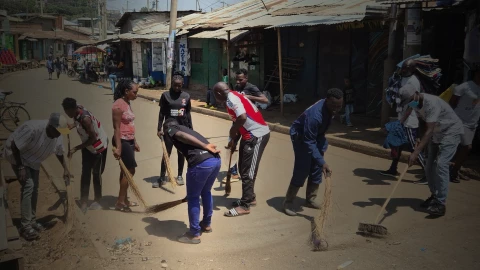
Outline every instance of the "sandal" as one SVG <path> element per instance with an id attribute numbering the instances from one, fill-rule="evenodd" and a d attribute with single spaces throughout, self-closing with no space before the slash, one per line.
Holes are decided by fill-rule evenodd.
<path id="1" fill-rule="evenodd" d="M 250 214 L 250 210 L 248 210 L 241 206 L 237 206 L 239 207 L 232 208 L 224 213 L 224 216 L 229 217 L 235 217 Z M 244 212 L 239 212 L 238 209 L 244 210 L 242 211 Z"/>
<path id="2" fill-rule="evenodd" d="M 31 241 L 35 240 L 39 238 L 39 235 L 37 231 L 31 227 L 26 227 L 20 230 L 21 232 L 22 237 L 27 241 Z"/>
<path id="3" fill-rule="evenodd" d="M 197 244 L 201 243 L 201 240 L 199 239 L 195 239 L 194 236 L 192 236 L 190 232 L 187 232 L 181 236 L 177 237 L 177 240 L 182 243 L 191 244 Z"/>
<path id="4" fill-rule="evenodd" d="M 131 202 L 127 201 L 128 208 L 129 207 L 135 207 L 140 205 L 136 202 Z"/>
<path id="5" fill-rule="evenodd" d="M 201 221 L 199 225 L 200 225 L 202 233 L 212 233 L 213 231 L 213 229 L 209 226 L 205 226 L 203 225 L 203 221 Z M 207 230 L 206 228 L 209 227 L 211 228 Z"/>
<path id="6" fill-rule="evenodd" d="M 132 211 L 130 207 L 126 205 L 121 205 L 117 204 L 115 205 L 115 209 L 116 211 L 125 212 L 132 212 Z"/>
<path id="7" fill-rule="evenodd" d="M 238 200 L 232 203 L 233 208 L 234 207 L 238 207 L 242 205 L 241 202 L 241 200 Z M 255 207 L 257 205 L 257 201 L 255 200 L 254 200 L 250 203 L 250 207 Z"/>

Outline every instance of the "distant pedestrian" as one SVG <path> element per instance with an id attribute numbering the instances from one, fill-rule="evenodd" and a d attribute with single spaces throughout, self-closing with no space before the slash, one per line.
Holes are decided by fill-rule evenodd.
<path id="1" fill-rule="evenodd" d="M 62 69 L 62 62 L 61 62 L 59 57 L 57 57 L 54 63 L 55 69 L 57 75 L 57 79 L 59 79 Z"/>
<path id="2" fill-rule="evenodd" d="M 49 80 L 52 80 L 52 75 L 54 71 L 54 64 L 53 59 L 50 55 L 47 60 L 46 65 L 49 75 Z"/>
<path id="3" fill-rule="evenodd" d="M 326 177 L 332 172 L 329 166 L 324 159 L 324 155 L 328 147 L 328 143 L 325 135 L 331 124 L 332 119 L 341 109 L 343 105 L 343 93 L 340 89 L 335 88 L 328 90 L 326 99 L 322 99 L 311 106 L 298 118 L 293 123 L 290 129 L 290 135 L 293 146 L 295 158 L 293 173 L 283 206 L 286 214 L 293 217 L 297 214 L 294 207 L 294 201 L 300 188 L 304 185 L 306 179 L 308 178 L 306 193 L 306 199 L 305 206 L 310 208 L 319 209 L 320 205 L 315 201 L 318 192 L 319 186 L 322 181 L 322 174 Z"/>
<path id="4" fill-rule="evenodd" d="M 229 140 L 227 148 L 231 151 L 235 151 L 237 141 L 240 140 L 239 153 L 239 167 L 242 183 L 242 195 L 241 199 L 233 203 L 233 207 L 223 214 L 228 217 L 234 217 L 249 214 L 251 206 L 255 206 L 257 203 L 254 188 L 257 174 L 263 153 L 268 143 L 270 136 L 270 130 L 261 113 L 257 107 L 245 96 L 235 91 L 231 91 L 226 83 L 220 82 L 214 86 L 215 96 L 218 102 L 226 103 L 228 113 L 234 122 L 229 133 Z"/>
<path id="5" fill-rule="evenodd" d="M 351 83 L 350 77 L 346 76 L 344 79 L 345 86 L 343 91 L 344 95 L 343 99 L 345 104 L 345 114 L 342 116 L 342 120 L 345 120 L 346 125 L 349 127 L 353 127 L 353 125 L 351 122 L 351 115 L 354 111 L 355 95 L 355 89 L 353 85 Z"/>
<path id="6" fill-rule="evenodd" d="M 63 138 L 62 135 L 66 135 L 70 131 L 68 127 L 66 118 L 58 113 L 51 113 L 49 120 L 33 120 L 27 121 L 20 126 L 10 135 L 5 143 L 3 155 L 11 165 L 13 170 L 17 177 L 21 186 L 20 229 L 20 233 L 28 242 L 39 237 L 38 233 L 44 230 L 43 226 L 37 222 L 36 214 L 39 184 L 39 171 L 42 163 L 54 153 L 64 169 L 63 174 L 65 181 L 69 181 L 70 176 L 64 156 Z"/>
<path id="7" fill-rule="evenodd" d="M 76 151 L 81 151 L 82 155 L 81 195 L 81 209 L 85 214 L 87 209 L 96 210 L 101 208 L 100 203 L 102 196 L 102 175 L 104 171 L 107 156 L 108 138 L 100 121 L 90 112 L 80 105 L 77 105 L 77 100 L 70 98 L 64 98 L 62 105 L 65 112 L 69 117 L 74 119 L 74 123 L 82 143 L 74 147 L 69 154 L 69 159 Z M 92 204 L 88 207 L 88 202 L 92 173 L 93 175 L 93 183 L 95 196 Z"/>
<path id="8" fill-rule="evenodd" d="M 202 135 L 183 125 L 181 125 L 173 118 L 167 118 L 164 124 L 165 136 L 169 138 L 177 149 L 187 158 L 188 166 L 186 179 L 188 208 L 188 212 L 190 227 L 189 231 L 177 239 L 182 243 L 195 244 L 200 243 L 200 237 L 203 232 L 211 232 L 211 222 L 213 211 L 213 199 L 211 194 L 211 190 L 219 172 L 221 165 L 221 160 L 216 146 L 210 143 Z M 202 200 L 203 212 L 202 222 L 200 221 L 200 196 Z"/>
<path id="9" fill-rule="evenodd" d="M 169 91 L 162 93 L 159 103 L 160 107 L 157 130 L 157 136 L 159 137 L 163 136 L 168 155 L 170 156 L 173 147 L 173 143 L 169 136 L 164 135 L 163 125 L 164 121 L 171 118 L 176 120 L 179 124 L 193 130 L 193 125 L 191 115 L 191 97 L 187 92 L 182 91 L 183 83 L 183 77 L 178 73 L 173 76 L 172 83 L 172 87 Z M 178 163 L 178 173 L 176 180 L 178 185 L 184 185 L 183 174 L 184 165 L 185 161 L 185 157 L 179 149 L 177 149 Z M 165 160 L 162 158 L 160 174 L 158 181 L 152 184 L 152 188 L 157 188 L 161 185 L 165 185 L 167 182 Z"/>
<path id="10" fill-rule="evenodd" d="M 132 110 L 130 103 L 137 98 L 138 89 L 138 85 L 130 80 L 121 80 L 118 84 L 115 91 L 114 98 L 115 101 L 112 108 L 112 114 L 114 131 L 114 135 L 112 141 L 113 146 L 115 147 L 114 156 L 117 159 L 121 159 L 133 177 L 135 173 L 137 165 L 135 159 L 135 152 L 139 152 L 140 148 L 135 137 L 135 124 L 134 126 L 135 115 Z M 120 173 L 120 189 L 118 198 L 115 207 L 116 210 L 126 212 L 131 212 L 131 207 L 138 206 L 138 203 L 129 201 L 127 197 L 128 183 L 125 175 L 122 170 Z"/>
<path id="11" fill-rule="evenodd" d="M 116 83 L 118 76 L 117 78 L 116 72 L 117 68 L 116 67 L 113 63 L 113 61 L 111 61 L 107 66 L 107 75 L 108 75 L 111 86 L 112 93 L 116 92 L 115 91 Z"/>

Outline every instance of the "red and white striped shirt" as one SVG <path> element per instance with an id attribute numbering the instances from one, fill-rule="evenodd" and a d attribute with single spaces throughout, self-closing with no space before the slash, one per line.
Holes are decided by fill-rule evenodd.
<path id="1" fill-rule="evenodd" d="M 247 98 L 243 95 L 239 93 L 231 90 L 227 96 L 227 111 L 234 122 L 241 114 L 246 114 L 247 118 L 246 122 L 239 130 L 243 140 L 248 140 L 254 137 L 261 137 L 271 132 L 270 131 L 268 125 L 264 120 L 262 115 L 258 108 Z"/>
<path id="2" fill-rule="evenodd" d="M 89 135 L 82 125 L 81 121 L 86 117 L 90 118 L 93 125 L 96 136 L 94 144 L 86 147 L 91 153 L 101 153 L 107 148 L 108 144 L 108 138 L 99 120 L 94 117 L 91 113 L 82 106 L 78 106 L 81 111 L 78 115 L 74 118 L 77 131 L 81 139 L 82 143 L 86 142 L 89 138 Z"/>

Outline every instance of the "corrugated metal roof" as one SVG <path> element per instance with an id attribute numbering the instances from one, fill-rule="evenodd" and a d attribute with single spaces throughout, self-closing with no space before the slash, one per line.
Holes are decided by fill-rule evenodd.
<path id="1" fill-rule="evenodd" d="M 214 31 L 204 31 L 200 33 L 191 36 L 188 38 L 195 38 L 214 39 L 220 39 L 227 40 L 228 36 L 227 32 L 222 29 Z M 236 31 L 231 31 L 230 37 L 231 41 L 239 36 L 249 32 L 248 30 L 234 30 Z"/>
<path id="2" fill-rule="evenodd" d="M 432 7 L 449 5 L 453 6 L 461 4 L 465 0 L 445 0 L 441 1 L 421 0 L 376 0 L 377 3 L 386 4 L 399 4 L 418 3 L 428 3 L 428 7 Z"/>

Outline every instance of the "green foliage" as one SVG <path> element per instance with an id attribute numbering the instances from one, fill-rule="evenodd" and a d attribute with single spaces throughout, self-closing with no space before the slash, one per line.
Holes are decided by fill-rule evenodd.
<path id="1" fill-rule="evenodd" d="M 142 7 L 140 10 L 140 12 L 147 12 L 150 10 L 146 7 Z"/>

